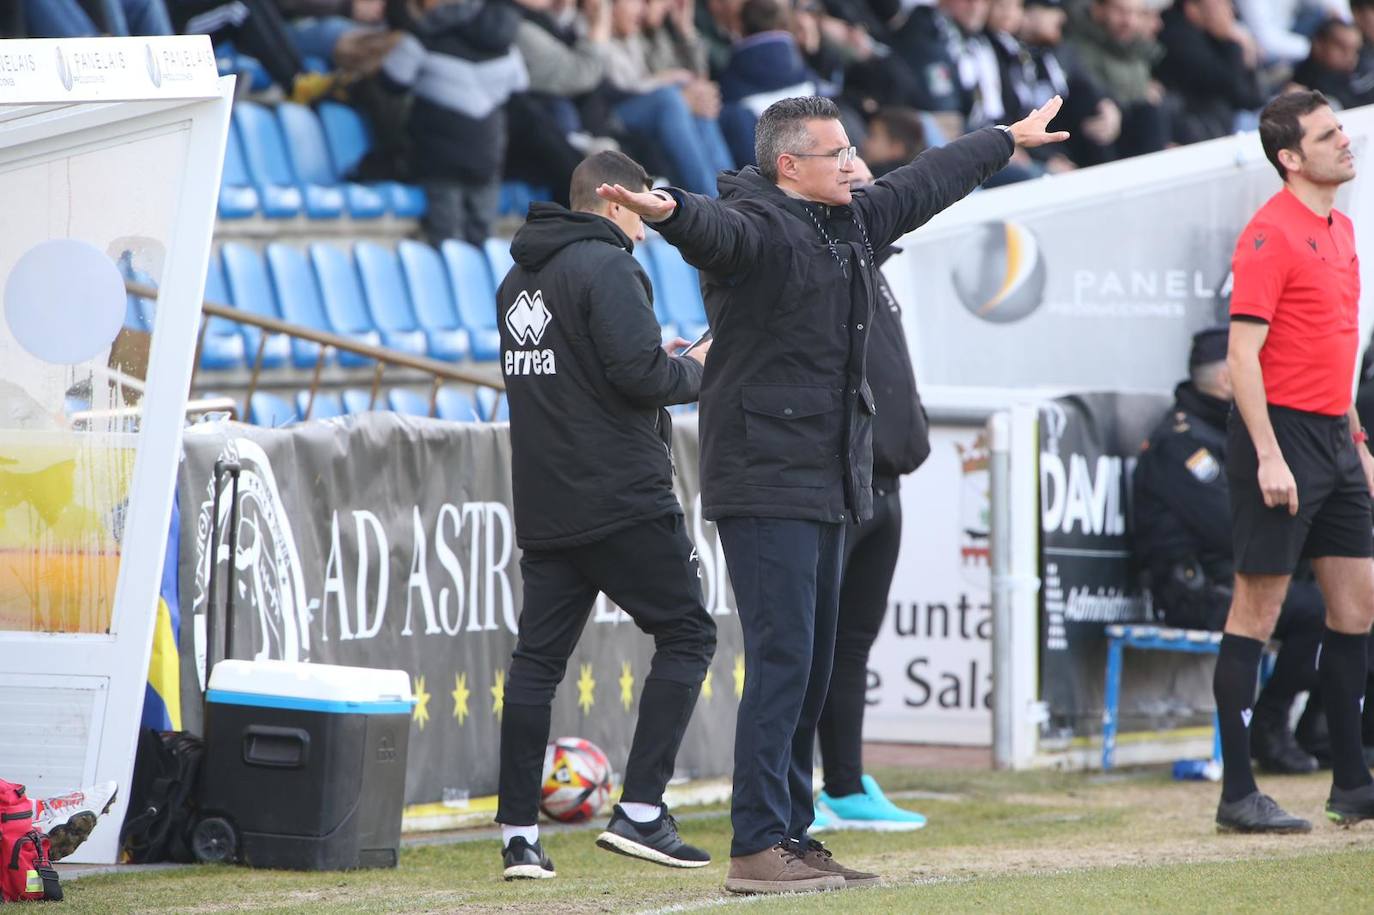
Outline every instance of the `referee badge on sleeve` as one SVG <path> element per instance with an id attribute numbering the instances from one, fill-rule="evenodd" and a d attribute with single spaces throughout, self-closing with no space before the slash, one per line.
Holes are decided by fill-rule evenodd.
<path id="1" fill-rule="evenodd" d="M 1214 456 L 1207 448 L 1203 447 L 1194 452 L 1185 462 L 1192 475 L 1202 483 L 1209 483 L 1217 479 L 1220 472 L 1220 465 Z"/>

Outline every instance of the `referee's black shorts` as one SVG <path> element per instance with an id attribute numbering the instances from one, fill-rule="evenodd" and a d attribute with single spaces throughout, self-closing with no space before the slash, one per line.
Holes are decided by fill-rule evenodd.
<path id="1" fill-rule="evenodd" d="M 1251 438 L 1237 408 L 1229 415 L 1227 463 L 1236 572 L 1248 574 L 1292 574 L 1300 559 L 1374 556 L 1374 513 L 1371 509 L 1371 497 L 1346 416 L 1334 417 L 1270 405 L 1267 411 L 1280 449 L 1297 485 L 1299 513 L 1291 516 L 1288 506 L 1266 507 L 1258 482 L 1258 458 Z"/>

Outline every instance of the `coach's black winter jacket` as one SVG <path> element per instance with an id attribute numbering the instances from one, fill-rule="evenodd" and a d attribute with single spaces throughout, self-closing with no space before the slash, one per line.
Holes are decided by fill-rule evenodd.
<path id="1" fill-rule="evenodd" d="M 872 514 L 872 420 L 875 402 L 865 372 L 867 343 L 878 295 L 878 268 L 873 255 L 972 191 L 1007 162 L 1014 148 L 1010 137 L 1001 129 L 985 128 L 924 154 L 856 193 L 850 206 L 828 207 L 790 197 L 752 167 L 720 176 L 720 201 L 671 188 L 678 205 L 673 214 L 655 227 L 701 272 L 708 316 L 715 335 L 701 391 L 701 482 L 705 517 L 751 516 L 827 521 L 867 520 Z"/>
<path id="2" fill-rule="evenodd" d="M 632 242 L 611 221 L 595 214 L 571 212 L 556 204 L 536 203 L 510 246 L 515 263 L 498 290 L 502 362 L 511 417 L 512 469 L 517 540 L 522 549 L 561 549 L 593 542 L 635 523 L 683 511 L 673 491 L 669 417 L 663 406 L 697 400 L 702 368 L 690 358 L 668 356 L 663 350 L 648 277 L 632 255 Z"/>

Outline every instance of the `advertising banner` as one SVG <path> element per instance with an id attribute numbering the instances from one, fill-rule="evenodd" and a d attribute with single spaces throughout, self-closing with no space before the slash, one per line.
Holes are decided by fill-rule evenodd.
<path id="1" fill-rule="evenodd" d="M 1096 393 L 1059 398 L 1040 409 L 1040 484 L 1042 577 L 1041 692 L 1050 712 L 1049 737 L 1073 737 L 1100 733 L 1105 657 L 1104 627 L 1109 624 L 1149 622 L 1152 614 L 1131 553 L 1130 514 L 1131 477 L 1140 447 L 1172 401 L 1163 396 Z M 1153 652 L 1133 653 L 1125 667 L 1120 713 L 1123 731 L 1157 729 L 1193 721 L 1211 710 L 1210 659 Z"/>
<path id="2" fill-rule="evenodd" d="M 902 479 L 903 528 L 901 550 L 889 598 L 889 610 L 870 656 L 868 707 L 865 716 L 865 739 L 898 742 L 984 746 L 991 745 L 991 655 L 992 619 L 990 599 L 988 442 L 982 427 L 934 425 L 931 429 L 931 455 L 919 471 Z"/>
<path id="3" fill-rule="evenodd" d="M 182 615 L 184 728 L 199 731 L 209 572 L 215 562 L 215 615 L 221 614 L 227 589 L 233 589 L 233 657 L 295 660 L 407 670 L 417 699 L 409 745 L 407 805 L 494 795 L 505 677 L 520 611 L 519 551 L 514 544 L 507 426 L 445 423 L 381 412 L 275 430 L 220 422 L 188 430 L 179 486 L 182 527 L 179 574 Z M 552 736 L 583 736 L 603 748 L 617 768 L 624 765 L 653 642 L 602 596 L 592 614 L 555 700 Z M 718 647 L 678 761 L 677 776 L 693 778 L 726 775 L 731 769 L 735 715 L 744 675 L 742 644 L 714 527 L 700 519 L 695 424 L 675 436 L 679 491 L 701 562 L 704 597 L 718 624 Z M 229 550 L 231 490 L 226 481 L 216 520 L 211 469 L 218 460 L 238 461 L 240 473 L 235 550 Z"/>

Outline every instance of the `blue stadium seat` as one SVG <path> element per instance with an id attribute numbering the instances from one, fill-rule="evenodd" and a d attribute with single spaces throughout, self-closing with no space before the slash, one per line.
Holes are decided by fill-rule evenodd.
<path id="1" fill-rule="evenodd" d="M 273 243 L 266 248 L 266 257 L 283 320 L 319 331 L 331 331 L 324 309 L 314 272 L 304 254 L 300 250 L 282 243 Z M 294 366 L 301 369 L 312 368 L 316 365 L 321 347 L 314 342 L 293 338 L 291 342 L 291 359 Z"/>
<path id="2" fill-rule="evenodd" d="M 200 363 L 202 368 L 210 370 L 233 369 L 243 367 L 245 360 L 245 344 L 240 325 L 225 318 L 215 316 L 208 319 L 201 345 Z M 221 260 L 218 253 L 212 253 L 209 260 L 204 299 L 216 304 L 225 305 L 231 302 Z"/>
<path id="3" fill-rule="evenodd" d="M 483 250 L 490 266 L 495 288 L 499 288 L 506 275 L 515 264 L 510 252 L 510 239 L 492 237 L 485 240 L 483 244 Z"/>
<path id="4" fill-rule="evenodd" d="M 257 390 L 250 399 L 249 422 L 255 425 L 267 427 L 280 427 L 299 421 L 300 418 L 295 408 L 285 399 L 275 394 Z"/>
<path id="5" fill-rule="evenodd" d="M 427 244 L 411 240 L 404 240 L 399 243 L 397 251 L 417 320 L 427 337 L 429 354 L 434 358 L 449 361 L 456 361 L 466 358 L 470 352 L 469 333 L 461 326 L 451 283 L 446 273 L 443 261 L 438 252 Z"/>
<path id="6" fill-rule="evenodd" d="M 378 243 L 364 241 L 355 243 L 354 254 L 366 300 L 374 326 L 380 331 L 382 344 L 388 348 L 417 355 L 428 354 L 427 340 L 416 319 L 415 313 L 396 252 Z"/>
<path id="7" fill-rule="evenodd" d="M 451 239 L 443 243 L 441 250 L 453 286 L 458 315 L 469 336 L 473 358 L 480 361 L 489 361 L 499 358 L 500 342 L 497 320 L 494 284 L 489 263 L 482 252 L 467 242 Z"/>
<path id="8" fill-rule="evenodd" d="M 307 201 L 315 187 L 328 190 L 339 197 L 340 204 L 354 219 L 379 218 L 387 212 L 387 201 L 381 192 L 375 188 L 343 181 L 332 160 L 319 116 L 311 108 L 287 102 L 277 105 L 277 116 L 288 143 L 288 148 L 297 178 L 306 183 Z"/>
<path id="9" fill-rule="evenodd" d="M 343 416 L 345 412 L 341 397 L 338 393 L 331 391 L 317 391 L 312 404 L 309 390 L 302 390 L 296 394 L 297 414 L 306 419 L 317 420 L 329 419 Z"/>
<path id="10" fill-rule="evenodd" d="M 655 266 L 649 251 L 649 241 L 647 239 L 635 243 L 633 254 L 635 258 L 648 275 L 653 291 L 655 317 L 660 325 L 663 338 L 667 340 L 677 336 L 678 332 L 677 326 L 667 311 L 664 299 L 661 294 Z"/>
<path id="11" fill-rule="evenodd" d="M 527 214 L 530 203 L 535 199 L 533 188 L 525 182 L 517 181 L 502 181 L 498 204 L 498 214 L 505 216 L 515 216 L 523 219 Z"/>
<path id="12" fill-rule="evenodd" d="M 261 255 L 253 248 L 240 242 L 227 242 L 220 248 L 230 298 L 237 308 L 259 315 L 281 319 L 278 302 Z M 268 336 L 263 348 L 262 368 L 277 368 L 286 363 L 290 348 L 287 336 L 273 334 Z M 246 361 L 251 366 L 257 354 L 261 333 L 256 327 L 241 325 L 240 330 L 244 340 Z"/>
<path id="13" fill-rule="evenodd" d="M 935 148 L 945 146 L 949 139 L 945 134 L 938 120 L 932 113 L 922 112 L 920 116 L 921 122 L 924 129 L 926 146 L 930 148 Z"/>
<path id="14" fill-rule="evenodd" d="M 480 413 L 484 420 L 494 422 L 509 421 L 509 402 L 504 393 L 493 388 L 482 387 L 476 390 L 476 400 Z"/>
<path id="15" fill-rule="evenodd" d="M 478 422 L 481 418 L 473 397 L 467 392 L 452 386 L 445 386 L 440 389 L 436 405 L 439 418 L 451 421 L 464 422 Z"/>
<path id="16" fill-rule="evenodd" d="M 299 215 L 306 204 L 288 159 L 284 140 L 276 120 L 267 109 L 257 103 L 241 101 L 233 106 L 233 120 L 240 137 L 249 173 L 257 190 L 264 215 L 274 218 L 291 218 Z"/>
<path id="17" fill-rule="evenodd" d="M 332 219 L 340 217 L 345 211 L 344 191 L 335 178 L 320 124 L 312 109 L 284 101 L 275 107 L 275 117 L 289 164 L 303 192 L 307 216 L 316 219 Z"/>
<path id="18" fill-rule="evenodd" d="M 387 395 L 387 401 L 391 410 L 397 413 L 412 416 L 428 417 L 430 413 L 430 405 L 428 396 L 407 388 L 392 388 Z"/>
<path id="19" fill-rule="evenodd" d="M 333 101 L 320 102 L 318 109 L 336 175 L 349 176 L 372 147 L 373 140 L 370 128 L 359 112 L 349 106 Z M 370 185 L 383 195 L 390 213 L 403 218 L 418 218 L 426 212 L 426 199 L 422 188 L 393 181 L 386 181 Z"/>
<path id="20" fill-rule="evenodd" d="M 272 80 L 266 69 L 257 58 L 239 53 L 232 43 L 222 42 L 215 46 L 217 68 L 220 75 L 236 75 L 242 83 L 246 83 L 250 91 L 262 92 L 272 87 Z"/>
<path id="21" fill-rule="evenodd" d="M 708 325 L 696 270 L 685 262 L 676 248 L 661 240 L 657 240 L 649 246 L 650 255 L 654 262 L 659 285 L 656 289 L 656 300 L 661 299 L 669 317 L 676 323 L 682 336 L 693 341 L 706 330 Z"/>
<path id="22" fill-rule="evenodd" d="M 375 405 L 372 404 L 372 395 L 370 389 L 347 389 L 343 392 L 342 397 L 345 413 L 352 415 L 364 413 L 371 411 L 385 411 L 389 409 L 386 392 L 379 391 Z"/>
<path id="23" fill-rule="evenodd" d="M 348 252 L 331 244 L 315 243 L 310 246 L 310 259 L 317 277 L 325 314 L 334 333 L 375 346 L 381 345 L 381 340 L 367 308 L 356 265 Z M 371 359 L 346 352 L 339 352 L 339 363 L 345 366 L 372 365 Z"/>
<path id="24" fill-rule="evenodd" d="M 248 171 L 240 139 L 236 128 L 231 127 L 228 133 L 219 199 L 219 217 L 227 220 L 247 218 L 256 214 L 259 208 L 259 198 Z"/>

